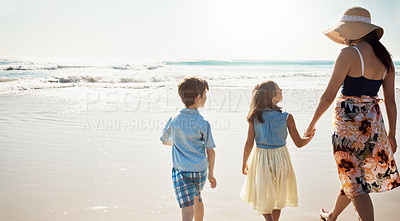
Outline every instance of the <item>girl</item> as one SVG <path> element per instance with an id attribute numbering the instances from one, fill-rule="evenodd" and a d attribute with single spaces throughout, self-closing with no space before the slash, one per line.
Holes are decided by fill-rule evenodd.
<path id="1" fill-rule="evenodd" d="M 282 112 L 281 107 L 276 105 L 283 100 L 282 91 L 274 81 L 267 81 L 256 85 L 252 92 L 251 106 L 247 119 L 249 124 L 247 140 L 244 149 L 242 169 L 242 173 L 247 176 L 240 195 L 242 199 L 253 205 L 258 214 L 263 214 L 266 221 L 276 221 L 280 218 L 281 209 L 287 206 L 297 207 L 298 203 L 297 188 L 296 180 L 290 157 L 286 145 L 287 132 L 288 130 L 296 146 L 300 148 L 307 144 L 314 137 L 315 130 L 307 137 L 301 138 L 297 130 L 293 116 L 286 112 Z M 248 167 L 247 163 L 249 156 L 253 148 L 254 140 L 256 141 L 256 146 Z"/>

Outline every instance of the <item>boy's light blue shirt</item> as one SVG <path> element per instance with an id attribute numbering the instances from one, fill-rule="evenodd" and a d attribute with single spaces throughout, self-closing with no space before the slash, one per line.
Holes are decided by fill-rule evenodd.
<path id="1" fill-rule="evenodd" d="M 198 172 L 207 170 L 208 165 L 208 161 L 205 150 L 215 148 L 215 144 L 213 139 L 209 122 L 202 117 L 197 109 L 183 108 L 176 117 L 170 118 L 165 127 L 160 138 L 161 141 L 167 143 L 173 141 L 172 150 L 173 167 L 182 171 Z"/>
<path id="2" fill-rule="evenodd" d="M 260 148 L 266 148 L 268 149 L 279 148 L 286 145 L 286 141 L 288 133 L 287 128 L 287 122 L 288 112 L 281 112 L 273 110 L 265 110 L 262 116 L 264 120 L 264 123 L 260 123 L 255 117 L 254 122 L 255 138 L 256 146 Z"/>

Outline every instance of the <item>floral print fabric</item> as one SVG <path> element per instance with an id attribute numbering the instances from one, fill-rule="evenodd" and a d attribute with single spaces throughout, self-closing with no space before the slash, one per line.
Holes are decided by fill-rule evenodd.
<path id="1" fill-rule="evenodd" d="M 340 179 L 342 184 L 342 190 L 349 199 L 353 198 L 358 195 L 373 192 L 382 192 L 390 190 L 400 186 L 400 179 L 398 171 L 387 135 L 385 129 L 383 120 L 379 105 L 380 99 L 366 96 L 359 97 L 342 95 L 337 99 L 334 112 L 332 141 L 333 145 L 334 154 Z"/>

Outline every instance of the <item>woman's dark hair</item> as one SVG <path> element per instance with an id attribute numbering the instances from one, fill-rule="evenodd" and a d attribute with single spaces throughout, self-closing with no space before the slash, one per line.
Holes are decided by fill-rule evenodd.
<path id="1" fill-rule="evenodd" d="M 387 70 L 387 73 L 389 73 L 393 71 L 394 70 L 393 63 L 392 59 L 390 54 L 385 47 L 379 40 L 379 38 L 375 30 L 374 30 L 362 38 L 363 40 L 367 42 L 371 45 L 373 49 L 375 54 L 385 66 Z"/>

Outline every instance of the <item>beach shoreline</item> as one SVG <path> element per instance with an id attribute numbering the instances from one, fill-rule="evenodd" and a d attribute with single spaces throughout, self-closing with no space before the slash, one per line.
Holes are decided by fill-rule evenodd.
<path id="1" fill-rule="evenodd" d="M 162 146 L 159 137 L 167 119 L 176 114 L 182 106 L 175 87 L 136 90 L 119 88 L 115 89 L 101 88 L 72 87 L 65 88 L 24 91 L 0 95 L 0 143 L 0 173 L 1 187 L 0 220 L 75 220 L 179 220 L 180 213 L 173 191 L 171 180 L 171 157 L 170 147 Z M 262 220 L 239 196 L 244 177 L 241 173 L 241 158 L 247 131 L 246 117 L 249 106 L 251 88 L 220 88 L 211 86 L 206 105 L 200 112 L 211 123 L 213 135 L 217 146 L 215 174 L 219 185 L 212 191 L 207 183 L 203 192 L 205 208 L 205 220 Z M 319 220 L 319 208 L 331 209 L 340 186 L 330 144 L 331 106 L 318 123 L 316 135 L 309 145 L 298 150 L 289 138 L 288 147 L 297 179 L 299 196 L 299 208 L 284 208 L 280 220 Z M 294 90 L 283 88 L 283 108 L 293 115 L 300 131 L 305 130 L 323 90 Z M 400 194 L 400 190 L 396 189 L 387 193 L 370 194 L 374 204 L 376 220 L 390 220 L 397 216 Z M 339 219 L 346 221 L 357 219 L 354 211 L 350 205 Z M 396 89 L 396 103 L 399 103 L 400 92 Z M 395 157 L 399 165 L 400 160 L 397 152 Z M 381 103 L 382 110 L 386 119 L 386 113 Z"/>

